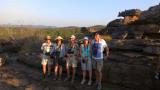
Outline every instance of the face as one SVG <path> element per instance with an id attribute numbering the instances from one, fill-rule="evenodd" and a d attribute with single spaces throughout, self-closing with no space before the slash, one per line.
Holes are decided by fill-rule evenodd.
<path id="1" fill-rule="evenodd" d="M 57 39 L 56 42 L 57 44 L 61 44 L 62 40 L 61 39 Z"/>
<path id="2" fill-rule="evenodd" d="M 51 39 L 48 39 L 46 40 L 48 44 L 49 43 L 51 42 Z"/>
<path id="3" fill-rule="evenodd" d="M 75 42 L 75 39 L 70 38 L 70 42 L 73 43 Z"/>
<path id="4" fill-rule="evenodd" d="M 85 46 L 86 45 L 88 44 L 88 40 L 85 39 L 84 42 Z"/>
<path id="5" fill-rule="evenodd" d="M 100 38 L 100 35 L 98 34 L 97 33 L 94 37 L 97 42 Z"/>

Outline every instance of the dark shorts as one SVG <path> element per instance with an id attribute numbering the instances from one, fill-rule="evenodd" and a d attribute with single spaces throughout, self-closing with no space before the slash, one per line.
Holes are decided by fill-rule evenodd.
<path id="1" fill-rule="evenodd" d="M 65 62 L 64 62 L 63 58 L 57 57 L 55 57 L 54 60 L 55 65 L 60 65 L 60 66 L 64 65 Z"/>

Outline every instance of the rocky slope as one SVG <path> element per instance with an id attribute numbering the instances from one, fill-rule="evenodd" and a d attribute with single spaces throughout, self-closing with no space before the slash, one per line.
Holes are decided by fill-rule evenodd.
<path id="1" fill-rule="evenodd" d="M 160 13 L 160 4 L 155 6 L 154 6 L 145 11 L 142 11 L 140 16 L 138 17 L 139 19 L 134 21 L 127 24 L 125 23 L 123 19 L 117 19 L 110 22 L 106 27 L 106 28 L 100 31 L 103 35 L 108 34 L 112 35 L 112 40 L 107 42 L 110 48 L 110 56 L 108 62 L 105 62 L 104 66 L 105 66 L 104 74 L 105 76 L 104 80 L 109 81 L 107 82 L 119 84 L 127 87 L 134 88 L 140 90 L 158 90 L 160 89 L 159 85 L 160 81 L 155 79 L 155 74 L 156 72 L 160 72 L 160 20 L 159 22 L 160 18 L 159 19 Z"/>

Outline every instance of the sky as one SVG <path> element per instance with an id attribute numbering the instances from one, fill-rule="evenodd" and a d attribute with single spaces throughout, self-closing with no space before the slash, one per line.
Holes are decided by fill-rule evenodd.
<path id="1" fill-rule="evenodd" d="M 158 5 L 160 2 L 160 0 L 0 0 L 0 24 L 4 24 L 23 25 L 39 25 L 56 26 L 60 27 L 67 26 L 87 26 L 102 25 L 106 25 L 111 21 L 118 18 L 117 16 L 120 11 L 123 11 L 129 9 L 137 9 L 146 10 L 151 6 Z"/>

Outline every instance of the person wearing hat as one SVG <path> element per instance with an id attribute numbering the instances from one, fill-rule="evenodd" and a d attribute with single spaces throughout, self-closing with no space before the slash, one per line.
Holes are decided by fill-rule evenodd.
<path id="1" fill-rule="evenodd" d="M 99 33 L 95 33 L 94 37 L 94 41 L 93 39 L 91 43 L 92 47 L 92 60 L 93 58 L 92 63 L 93 68 L 95 71 L 96 81 L 95 85 L 97 85 L 97 89 L 102 89 L 102 83 L 101 85 L 102 75 L 103 62 L 104 58 L 106 60 L 108 58 L 109 54 L 109 49 L 105 40 L 103 38 L 102 40 Z M 105 55 L 103 55 L 103 51 L 105 50 L 106 51 Z"/>
<path id="2" fill-rule="evenodd" d="M 80 51 L 81 63 L 81 67 L 83 74 L 83 78 L 81 82 L 82 86 L 86 81 L 86 74 L 87 72 L 86 71 L 90 72 L 89 73 L 89 78 L 88 85 L 91 85 L 92 81 L 92 70 L 91 55 L 91 47 L 89 42 L 89 38 L 86 36 L 85 35 L 84 40 L 80 47 Z"/>
<path id="3" fill-rule="evenodd" d="M 54 70 L 55 74 L 54 80 L 59 79 L 57 80 L 61 80 L 62 72 L 63 57 L 65 56 L 65 46 L 62 42 L 63 38 L 61 36 L 57 36 L 59 37 L 56 37 L 55 41 L 57 42 L 53 45 L 53 48 L 51 52 L 52 57 L 54 57 L 53 60 L 54 58 L 55 67 L 54 69 L 56 70 Z"/>
<path id="4" fill-rule="evenodd" d="M 78 44 L 76 42 L 76 37 L 73 35 L 71 35 L 68 45 L 66 47 L 67 51 L 66 49 L 67 53 L 66 64 L 67 76 L 65 80 L 65 81 L 70 79 L 70 67 L 72 67 L 72 78 L 71 83 L 73 83 L 75 78 L 76 69 L 78 61 L 77 62 L 76 57 L 78 54 Z"/>
<path id="5" fill-rule="evenodd" d="M 42 65 L 43 77 L 41 78 L 45 79 L 46 77 L 46 67 L 48 63 L 48 74 L 49 76 L 51 72 L 51 68 L 52 62 L 50 58 L 51 48 L 52 50 L 53 44 L 51 41 L 51 36 L 48 35 L 47 37 L 46 35 L 45 42 L 42 44 L 41 49 L 43 53 L 42 56 L 42 62 L 41 63 Z"/>

